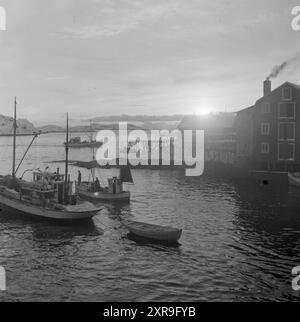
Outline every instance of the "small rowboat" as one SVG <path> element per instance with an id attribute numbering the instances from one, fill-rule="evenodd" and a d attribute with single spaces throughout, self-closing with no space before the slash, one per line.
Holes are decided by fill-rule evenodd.
<path id="1" fill-rule="evenodd" d="M 129 230 L 129 232 L 136 236 L 144 238 L 158 241 L 171 242 L 177 242 L 180 238 L 182 233 L 182 229 L 178 229 L 176 228 L 156 225 L 139 222 L 128 220 L 122 220 L 122 224 Z"/>
<path id="2" fill-rule="evenodd" d="M 300 173 L 292 173 L 290 172 L 288 173 L 289 185 L 297 187 L 300 187 Z"/>

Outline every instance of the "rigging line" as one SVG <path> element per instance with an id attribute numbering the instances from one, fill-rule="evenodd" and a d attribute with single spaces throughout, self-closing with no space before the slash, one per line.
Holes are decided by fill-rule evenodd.
<path id="1" fill-rule="evenodd" d="M 17 168 L 14 173 L 16 176 L 16 174 L 18 171 L 26 156 L 31 147 L 35 140 L 38 136 L 38 134 L 35 134 L 32 140 L 26 150 L 22 158 L 17 167 Z"/>

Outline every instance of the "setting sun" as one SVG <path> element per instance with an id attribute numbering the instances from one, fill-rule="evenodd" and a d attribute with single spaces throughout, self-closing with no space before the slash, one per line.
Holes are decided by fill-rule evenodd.
<path id="1" fill-rule="evenodd" d="M 200 115 L 205 116 L 210 114 L 212 110 L 209 106 L 203 106 L 199 108 L 196 114 Z"/>

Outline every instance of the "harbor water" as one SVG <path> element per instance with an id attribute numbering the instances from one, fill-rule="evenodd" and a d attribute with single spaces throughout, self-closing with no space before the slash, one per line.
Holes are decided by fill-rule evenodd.
<path id="1" fill-rule="evenodd" d="M 292 268 L 300 265 L 300 189 L 281 192 L 251 186 L 246 182 L 237 182 L 219 177 L 186 178 L 181 171 L 133 170 L 135 185 L 126 187 L 132 192 L 132 202 L 127 205 L 106 205 L 104 210 L 92 220 L 84 224 L 60 224 L 25 218 L 0 210 L 0 266 L 5 267 L 7 279 L 7 292 L 0 292 L 0 300 L 18 301 L 219 301 L 300 300 L 300 293 L 292 290 Z M 121 225 L 121 218 L 132 219 L 158 224 L 175 226 L 184 229 L 179 245 L 171 246 L 134 240 L 128 237 L 127 230 Z M 19 177 L 28 169 L 44 168 L 48 165 L 55 171 L 57 166 L 47 161 L 64 159 L 63 134 L 51 134 L 40 137 L 35 143 L 18 173 Z M 0 175 L 11 172 L 11 138 L 0 138 Z M 71 150 L 70 159 L 91 160 L 90 149 Z M 31 138 L 19 137 L 17 158 L 20 158 Z M 115 170 L 97 170 L 97 176 L 104 182 Z M 74 180 L 78 169 L 71 167 L 71 172 Z M 89 178 L 89 172 L 82 170 L 84 180 Z"/>

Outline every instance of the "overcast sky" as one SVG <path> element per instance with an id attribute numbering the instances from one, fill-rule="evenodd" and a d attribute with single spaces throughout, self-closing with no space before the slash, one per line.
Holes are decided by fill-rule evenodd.
<path id="1" fill-rule="evenodd" d="M 17 95 L 19 103 L 19 116 L 27 118 L 35 123 L 52 123 L 61 121 L 65 112 L 69 111 L 73 118 L 85 118 L 93 116 L 124 114 L 167 114 L 200 113 L 204 111 L 236 111 L 252 104 L 262 95 L 262 83 L 275 65 L 299 52 L 300 33 L 291 29 L 291 10 L 298 2 L 293 0 L 216 0 L 212 1 L 196 0 L 8 0 L 0 0 L 0 5 L 7 9 L 7 31 L 0 33 L 0 114 L 12 115 L 13 97 Z M 299 68 L 294 66 L 272 82 L 274 87 L 287 80 L 300 84 Z"/>

